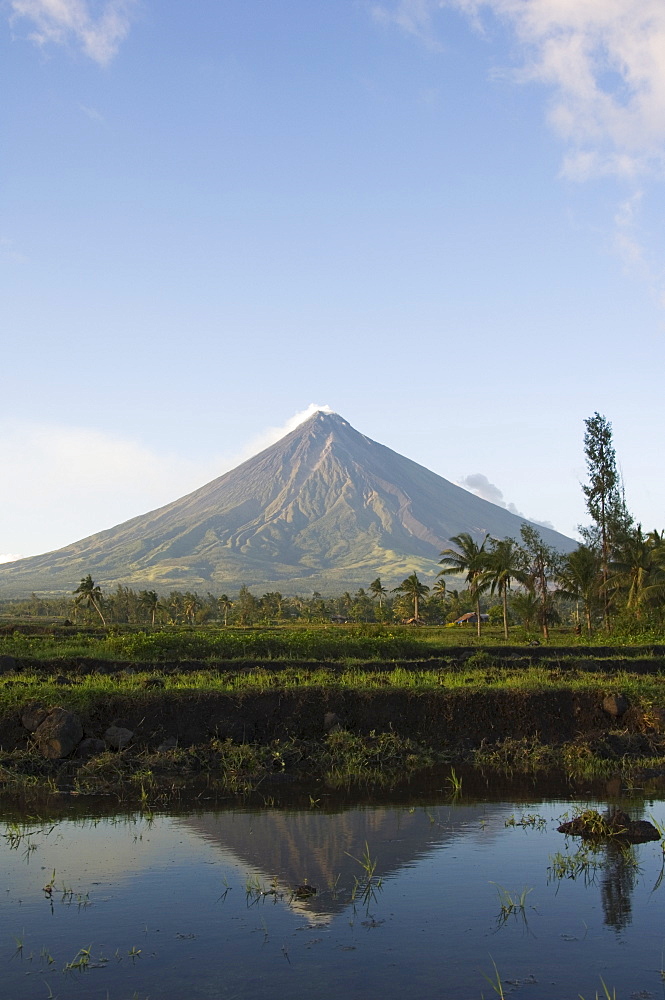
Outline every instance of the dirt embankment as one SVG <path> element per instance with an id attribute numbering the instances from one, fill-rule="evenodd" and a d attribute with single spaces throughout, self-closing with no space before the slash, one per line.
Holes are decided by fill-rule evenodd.
<path id="1" fill-rule="evenodd" d="M 529 693 L 488 690 L 407 692 L 380 690 L 359 691 L 306 688 L 236 695 L 204 694 L 193 691 L 143 691 L 136 694 L 113 694 L 96 699 L 80 717 L 86 737 L 101 737 L 111 724 L 132 730 L 134 745 L 154 749 L 171 737 L 182 747 L 204 744 L 212 738 L 262 744 L 288 739 L 321 740 L 335 726 L 363 736 L 390 731 L 440 750 L 478 747 L 483 743 L 496 743 L 508 738 L 537 737 L 543 744 L 563 744 L 581 736 L 650 733 L 658 736 L 660 719 L 648 718 L 634 706 L 616 718 L 603 707 L 604 692 L 579 694 L 564 690 Z M 11 751 L 27 746 L 30 735 L 21 723 L 21 710 L 7 713 L 0 720 L 0 750 Z M 63 687 L 62 696 L 46 705 L 68 707 L 67 688 Z"/>

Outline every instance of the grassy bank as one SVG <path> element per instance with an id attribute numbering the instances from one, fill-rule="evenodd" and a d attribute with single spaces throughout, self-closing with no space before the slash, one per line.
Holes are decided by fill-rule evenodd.
<path id="1" fill-rule="evenodd" d="M 536 634 L 513 627 L 507 641 L 499 627 L 485 627 L 480 638 L 472 627 L 414 627 L 374 625 L 211 629 L 119 627 L 104 629 L 7 624 L 0 633 L 0 655 L 37 660 L 55 659 L 70 660 L 81 657 L 103 660 L 164 663 L 194 660 L 204 662 L 250 658 L 298 660 L 339 661 L 347 659 L 412 660 L 452 656 L 479 648 L 488 648 L 516 652 L 536 642 L 545 655 L 558 650 L 611 650 L 623 656 L 665 655 L 665 645 L 662 634 L 646 633 L 639 638 L 601 633 L 577 636 L 571 628 L 552 629 L 546 645 Z"/>
<path id="2" fill-rule="evenodd" d="M 0 786 L 9 789 L 29 786 L 85 794 L 109 793 L 132 798 L 176 793 L 192 778 L 204 780 L 233 795 L 275 780 L 317 780 L 336 788 L 346 783 L 389 784 L 432 765 L 472 764 L 500 771 L 524 773 L 558 768 L 570 775 L 665 775 L 665 674 L 632 671 L 630 658 L 616 659 L 609 669 L 596 669 L 593 660 L 514 665 L 481 651 L 461 662 L 379 664 L 323 663 L 203 666 L 118 665 L 109 671 L 89 672 L 84 663 L 59 659 L 59 671 L 36 658 L 0 675 Z M 109 725 L 122 725 L 132 731 L 131 744 L 121 751 L 106 750 L 90 759 L 45 760 L 21 722 L 22 711 L 31 703 L 62 707 L 79 715 L 86 735 L 101 738 Z M 626 702 L 620 718 L 614 718 L 603 703 L 607 695 L 621 695 Z"/>

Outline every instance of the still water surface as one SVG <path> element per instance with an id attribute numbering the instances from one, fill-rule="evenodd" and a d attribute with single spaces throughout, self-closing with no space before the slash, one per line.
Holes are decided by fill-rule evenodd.
<path id="1" fill-rule="evenodd" d="M 665 884 L 659 885 L 664 853 L 659 842 L 636 846 L 626 855 L 604 848 L 594 860 L 599 867 L 570 878 L 556 878 L 552 870 L 557 853 L 573 854 L 580 844 L 555 832 L 562 816 L 589 806 L 604 810 L 607 800 L 572 801 L 534 795 L 532 801 L 451 801 L 444 790 L 420 804 L 340 805 L 314 799 L 308 808 L 218 809 L 179 815 L 127 815 L 4 823 L 0 830 L 0 1000 L 73 1000 L 174 1000 L 292 998 L 470 998 L 497 996 L 488 980 L 498 970 L 506 996 L 551 1000 L 602 995 L 602 979 L 619 998 L 664 996 Z M 632 801 L 631 814 L 665 823 L 665 801 Z M 372 881 L 367 885 L 368 867 L 375 863 Z"/>

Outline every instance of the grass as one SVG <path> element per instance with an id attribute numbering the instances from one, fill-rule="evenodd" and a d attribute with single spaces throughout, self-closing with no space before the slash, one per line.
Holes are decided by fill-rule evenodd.
<path id="1" fill-rule="evenodd" d="M 525 829 L 530 828 L 532 829 L 545 830 L 547 826 L 547 820 L 541 814 L 523 813 L 518 820 L 513 814 L 504 821 L 505 827 L 521 827 Z"/>
<path id="2" fill-rule="evenodd" d="M 375 876 L 378 859 L 372 858 L 368 842 L 366 840 L 363 854 L 358 859 L 347 852 L 348 856 L 358 863 L 362 871 L 361 877 L 355 876 L 354 884 L 351 895 L 351 902 L 355 904 L 356 900 L 362 902 L 367 908 L 371 903 L 376 901 L 376 893 L 382 889 L 383 880 Z"/>
<path id="3" fill-rule="evenodd" d="M 394 660 L 439 657 L 460 648 L 479 648 L 481 657 L 486 647 L 524 646 L 537 635 L 513 627 L 506 643 L 501 626 L 487 626 L 479 639 L 474 629 L 431 626 L 419 629 L 397 625 L 358 624 L 347 626 L 298 626 L 203 628 L 165 627 L 160 628 L 120 626 L 91 630 L 45 629 L 34 635 L 24 625 L 0 637 L 0 654 L 29 659 L 62 660 L 84 657 L 135 662 L 176 662 L 184 660 L 224 660 L 253 657 L 261 659 L 341 660 L 345 658 Z M 617 652 L 639 654 L 640 648 L 665 641 L 663 633 L 650 633 L 640 638 L 598 633 L 591 636 L 576 636 L 571 628 L 553 628 L 546 648 L 553 650 L 560 647 L 615 647 Z"/>
<path id="4" fill-rule="evenodd" d="M 112 696 L 130 696 L 133 702 L 146 705 L 161 701 L 166 696 L 172 699 L 195 692 L 201 694 L 244 695 L 305 688 L 338 691 L 368 692 L 386 690 L 426 694 L 436 691 L 444 692 L 505 691 L 513 693 L 562 692 L 604 694 L 620 691 L 632 702 L 639 702 L 645 712 L 665 702 L 665 677 L 660 674 L 632 674 L 624 661 L 619 661 L 616 669 L 595 671 L 567 669 L 563 672 L 558 665 L 538 665 L 526 667 L 496 666 L 490 670 L 471 666 L 458 668 L 439 662 L 426 667 L 420 662 L 372 668 L 362 664 L 346 664 L 275 668 L 264 666 L 236 669 L 231 665 L 182 671 L 165 672 L 148 668 L 134 672 L 121 671 L 111 674 L 81 673 L 79 669 L 65 669 L 56 678 L 33 667 L 0 676 L 0 711 L 14 711 L 34 698 L 65 705 L 75 711 L 81 711 L 94 702 Z"/>
<path id="5" fill-rule="evenodd" d="M 448 785 L 451 799 L 456 799 L 460 797 L 462 790 L 462 779 L 456 772 L 454 768 L 451 768 L 450 773 L 446 780 L 446 784 Z"/>
<path id="6" fill-rule="evenodd" d="M 496 964 L 492 958 L 492 963 L 494 971 L 492 976 L 488 976 L 483 973 L 483 976 L 492 988 L 493 992 L 503 1000 L 504 1000 L 505 996 L 500 976 Z"/>
<path id="7" fill-rule="evenodd" d="M 125 790 L 124 794 L 150 809 L 169 775 L 212 774 L 227 791 L 244 794 L 267 777 L 281 771 L 324 778 L 334 788 L 357 782 L 387 784 L 435 763 L 463 761 L 506 774 L 562 770 L 574 777 L 603 777 L 647 768 L 665 770 L 665 735 L 661 709 L 665 704 L 665 673 L 631 673 L 629 659 L 617 658 L 615 667 L 553 659 L 542 663 L 500 661 L 481 649 L 463 662 L 438 659 L 393 662 L 346 659 L 334 662 L 254 661 L 179 664 L 176 658 L 160 665 L 141 663 L 139 655 L 173 652 L 174 633 L 161 632 L 82 637 L 97 654 L 123 651 L 138 656 L 135 667 L 99 673 L 70 655 L 78 639 L 13 635 L 0 640 L 0 652 L 14 645 L 34 654 L 15 671 L 0 675 L 0 727 L 16 733 L 16 721 L 27 702 L 59 705 L 79 714 L 87 730 L 102 733 L 113 716 L 138 720 L 172 718 L 207 719 L 195 744 L 159 752 L 149 749 L 150 721 L 138 734 L 135 746 L 120 752 L 105 752 L 87 761 L 47 762 L 27 742 L 20 749 L 0 750 L 0 785 L 9 790 L 35 788 L 57 790 L 64 780 L 79 794 Z M 560 694 L 570 709 L 582 699 L 599 706 L 605 694 L 621 692 L 632 705 L 632 730 L 607 723 L 613 739 L 584 734 L 562 743 L 544 742 L 537 734 L 494 737 L 474 746 L 469 739 L 452 745 L 444 719 L 464 715 L 466 701 L 473 698 L 477 715 L 479 697 L 495 696 L 494 709 L 519 725 L 533 723 L 529 697 Z M 315 640 L 349 649 L 353 643 L 374 643 L 383 657 L 394 636 L 387 628 L 366 636 L 360 627 L 340 637 L 336 629 L 235 630 L 225 634 L 185 633 L 180 651 L 193 651 L 199 642 L 204 653 L 232 635 L 232 642 L 277 642 L 311 652 Z M 244 705 L 269 694 L 281 705 L 264 709 L 270 720 L 287 712 L 277 730 L 263 732 L 256 743 L 213 737 L 215 714 L 245 718 Z M 374 732 L 363 731 L 362 720 L 375 704 L 374 697 L 405 699 L 390 702 L 393 722 Z M 320 718 L 331 706 L 342 716 L 344 704 L 357 721 L 324 735 L 313 722 L 306 736 L 308 714 Z M 452 798 L 461 795 L 462 781 L 453 767 L 445 780 Z M 40 662 L 40 651 L 60 649 L 58 665 Z M 409 635 L 408 641 L 423 650 L 433 643 Z M 419 720 L 429 727 L 429 736 L 419 736 Z M 483 730 L 475 716 L 469 719 L 470 729 Z M 431 720 L 441 719 L 440 733 Z M 549 711 L 560 711 L 552 702 Z"/>
<path id="8" fill-rule="evenodd" d="M 498 918 L 498 922 L 501 926 L 511 917 L 519 917 L 526 922 L 526 898 L 533 890 L 527 887 L 523 888 L 520 893 L 513 894 L 497 883 L 492 882 L 491 884 L 495 885 L 499 896 L 500 906 L 500 910 Z"/>
<path id="9" fill-rule="evenodd" d="M 604 870 L 607 859 L 601 848 L 597 845 L 584 845 L 574 852 L 558 852 L 550 857 L 550 864 L 547 871 L 551 880 L 561 881 L 565 879 L 575 880 L 582 877 L 585 884 L 594 884 L 598 872 Z"/>

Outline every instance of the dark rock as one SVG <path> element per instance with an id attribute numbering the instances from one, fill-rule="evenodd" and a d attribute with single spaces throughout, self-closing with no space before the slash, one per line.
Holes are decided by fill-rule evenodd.
<path id="1" fill-rule="evenodd" d="M 306 881 L 304 883 L 295 887 L 293 891 L 293 896 L 297 899 L 307 899 L 317 894 L 317 888 Z"/>
<path id="2" fill-rule="evenodd" d="M 628 814 L 619 809 L 615 809 L 602 816 L 594 810 L 588 810 L 580 816 L 558 827 L 558 832 L 573 836 L 578 836 L 592 840 L 614 840 L 634 844 L 660 840 L 660 836 L 657 830 L 650 822 L 642 820 L 631 820 Z"/>
<path id="3" fill-rule="evenodd" d="M 35 732 L 35 738 L 42 755 L 49 759 L 61 759 L 69 756 L 82 739 L 83 735 L 83 728 L 79 718 L 75 714 L 57 706 L 48 715 Z"/>
<path id="4" fill-rule="evenodd" d="M 169 736 L 157 747 L 158 752 L 168 752 L 176 749 L 178 745 L 178 741 L 177 737 Z"/>
<path id="5" fill-rule="evenodd" d="M 104 734 L 104 738 L 109 747 L 116 749 L 122 749 L 130 743 L 134 736 L 133 730 L 122 727 L 113 725 L 108 728 Z"/>
<path id="6" fill-rule="evenodd" d="M 51 710 L 41 703 L 33 702 L 27 705 L 22 709 L 21 716 L 21 722 L 24 728 L 32 732 L 36 731 L 41 724 L 45 721 Z"/>
<path id="7" fill-rule="evenodd" d="M 629 707 L 628 699 L 623 694 L 612 694 L 605 697 L 602 704 L 603 710 L 609 715 L 614 718 L 618 718 L 625 714 Z"/>
<path id="8" fill-rule="evenodd" d="M 76 757 L 83 759 L 88 759 L 106 751 L 107 747 L 106 743 L 101 739 L 93 737 L 89 737 L 82 740 L 76 748 Z"/>
<path id="9" fill-rule="evenodd" d="M 14 657 L 9 655 L 0 655 L 0 674 L 8 673 L 16 671 L 17 667 L 16 661 Z"/>
<path id="10" fill-rule="evenodd" d="M 215 728 L 215 735 L 220 739 L 230 739 L 236 743 L 250 742 L 255 736 L 255 727 L 252 722 L 234 718 L 222 718 L 217 721 Z"/>
<path id="11" fill-rule="evenodd" d="M 340 717 L 335 713 L 330 711 L 325 713 L 324 718 L 324 728 L 327 732 L 343 730 L 343 723 Z"/>

